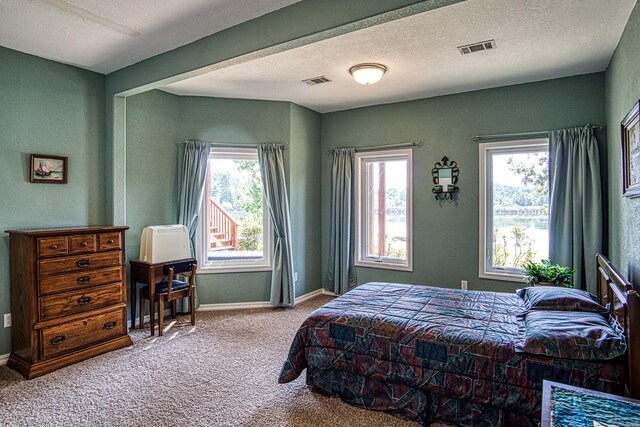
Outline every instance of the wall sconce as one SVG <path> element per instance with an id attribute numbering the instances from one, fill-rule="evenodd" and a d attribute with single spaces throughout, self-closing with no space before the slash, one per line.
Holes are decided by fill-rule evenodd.
<path id="1" fill-rule="evenodd" d="M 435 200 L 453 200 L 454 194 L 459 191 L 459 187 L 457 186 L 459 169 L 455 161 L 450 161 L 445 155 L 440 162 L 437 162 L 432 170 L 432 174 L 434 186 L 433 186 L 432 191 L 435 195 Z"/>
<path id="2" fill-rule="evenodd" d="M 368 85 L 373 84 L 379 81 L 383 76 L 387 69 L 384 65 L 380 64 L 370 63 L 364 64 L 359 64 L 352 67 L 348 70 L 356 82 L 364 85 Z"/>

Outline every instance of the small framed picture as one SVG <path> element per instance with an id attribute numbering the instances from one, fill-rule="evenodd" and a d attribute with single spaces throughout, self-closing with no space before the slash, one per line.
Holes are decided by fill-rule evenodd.
<path id="1" fill-rule="evenodd" d="M 621 123 L 622 141 L 622 158 L 623 196 L 632 198 L 640 197 L 640 126 L 639 122 L 640 100 L 633 107 Z"/>
<path id="2" fill-rule="evenodd" d="M 68 158 L 66 157 L 49 155 L 31 154 L 30 157 L 30 182 L 47 183 L 57 183 L 66 184 L 67 182 L 68 170 Z"/>

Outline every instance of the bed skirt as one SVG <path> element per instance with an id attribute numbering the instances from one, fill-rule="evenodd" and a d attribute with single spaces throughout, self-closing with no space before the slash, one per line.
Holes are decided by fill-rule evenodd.
<path id="1" fill-rule="evenodd" d="M 540 419 L 540 407 L 533 414 L 526 414 L 453 398 L 433 395 L 422 390 L 399 383 L 391 383 L 361 376 L 349 372 L 334 370 L 320 370 L 307 368 L 306 383 L 315 391 L 328 396 L 339 396 L 345 403 L 365 409 L 388 412 L 400 417 L 419 422 L 422 426 L 427 426 L 436 421 L 442 421 L 462 426 L 471 426 L 496 427 L 513 426 L 532 427 L 537 426 Z"/>

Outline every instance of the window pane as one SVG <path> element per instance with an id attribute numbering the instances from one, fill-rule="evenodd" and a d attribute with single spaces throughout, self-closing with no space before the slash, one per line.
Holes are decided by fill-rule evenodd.
<path id="1" fill-rule="evenodd" d="M 494 268 L 522 268 L 527 261 L 533 260 L 548 259 L 548 153 L 544 151 L 520 152 L 498 152 L 491 155 L 492 201 L 492 236 L 487 236 L 487 239 L 492 239 L 491 261 Z"/>
<path id="2" fill-rule="evenodd" d="M 407 160 L 388 160 L 384 161 L 368 160 L 365 163 L 365 203 L 366 209 L 365 218 L 365 257 L 370 258 L 384 258 L 390 260 L 406 261 L 407 254 Z"/>
<path id="3" fill-rule="evenodd" d="M 264 258 L 263 235 L 263 205 L 262 186 L 258 161 L 251 159 L 234 159 L 227 156 L 223 158 L 214 158 L 209 161 L 210 181 L 210 195 L 208 203 L 208 238 L 207 255 L 209 261 L 236 260 L 256 260 Z"/>

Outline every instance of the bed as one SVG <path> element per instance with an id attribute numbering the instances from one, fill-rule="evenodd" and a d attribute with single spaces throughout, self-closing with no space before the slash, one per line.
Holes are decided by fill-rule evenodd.
<path id="1" fill-rule="evenodd" d="M 537 425 L 541 408 L 542 381 L 546 379 L 611 393 L 638 393 L 638 367 L 627 363 L 630 358 L 639 357 L 638 340 L 630 326 L 638 323 L 638 296 L 603 256 L 598 255 L 598 285 L 600 302 L 607 304 L 610 314 L 616 318 L 626 337 L 626 354 L 609 360 L 584 360 L 552 357 L 518 351 L 518 337 L 526 307 L 519 295 L 386 283 L 370 283 L 362 285 L 313 312 L 297 331 L 279 378 L 280 383 L 292 381 L 306 369 L 306 383 L 323 394 L 340 396 L 345 402 L 364 408 L 391 412 L 427 425 L 436 419 L 466 426 Z"/>

